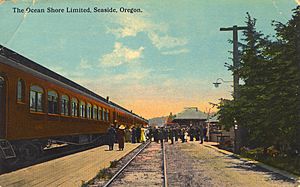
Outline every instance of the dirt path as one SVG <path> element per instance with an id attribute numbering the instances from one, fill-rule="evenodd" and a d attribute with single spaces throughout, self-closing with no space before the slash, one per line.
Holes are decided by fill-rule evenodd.
<path id="1" fill-rule="evenodd" d="M 277 174 L 258 167 L 255 165 L 223 154 L 211 148 L 199 144 L 199 142 L 190 142 L 188 143 L 177 143 L 174 145 L 166 145 L 168 168 L 167 166 L 168 176 L 168 180 L 169 186 L 175 187 L 176 186 L 194 186 L 192 187 L 201 186 L 231 186 L 250 186 L 262 186 L 266 187 L 271 186 L 296 186 L 296 183 Z"/>

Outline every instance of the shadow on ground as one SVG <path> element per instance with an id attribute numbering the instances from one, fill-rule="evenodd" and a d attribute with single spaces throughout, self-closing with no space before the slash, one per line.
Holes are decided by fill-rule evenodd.
<path id="1" fill-rule="evenodd" d="M 229 161 L 228 162 L 232 166 L 227 166 L 227 168 L 232 168 L 241 170 L 257 172 L 261 172 L 261 173 L 266 175 L 270 177 L 271 180 L 285 181 L 288 182 L 295 182 L 295 181 L 289 178 L 282 175 L 266 169 L 255 164 L 250 162 L 241 160 L 233 155 L 229 155 L 226 157 L 232 158 L 230 159 L 235 159 L 241 161 L 238 163 L 233 163 Z"/>

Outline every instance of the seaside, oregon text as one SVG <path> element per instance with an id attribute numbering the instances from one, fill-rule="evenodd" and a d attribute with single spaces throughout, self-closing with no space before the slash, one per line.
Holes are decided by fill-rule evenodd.
<path id="1" fill-rule="evenodd" d="M 129 8 L 121 7 L 117 9 L 118 8 L 108 7 L 104 8 L 96 7 L 90 8 L 92 7 L 80 8 L 67 7 L 65 8 L 56 8 L 52 7 L 42 8 L 34 8 L 28 7 L 26 8 L 12 7 L 13 13 L 120 13 L 118 12 L 125 13 L 142 13 L 143 11 L 139 8 Z"/>

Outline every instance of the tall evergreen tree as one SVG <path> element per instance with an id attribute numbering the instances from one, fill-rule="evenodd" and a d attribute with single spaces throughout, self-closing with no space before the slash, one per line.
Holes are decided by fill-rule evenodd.
<path id="1" fill-rule="evenodd" d="M 240 88 L 240 97 L 237 101 L 238 120 L 240 124 L 245 126 L 248 131 L 248 139 L 247 144 L 254 146 L 261 144 L 265 146 L 271 145 L 269 141 L 272 134 L 267 130 L 271 126 L 266 122 L 265 115 L 265 103 L 266 97 L 265 93 L 266 87 L 265 82 L 269 81 L 268 80 L 269 73 L 269 62 L 265 58 L 263 54 L 264 50 L 264 46 L 266 39 L 263 38 L 263 33 L 257 32 L 255 27 L 256 23 L 256 19 L 253 19 L 247 12 L 247 20 L 246 22 L 248 29 L 244 31 L 245 38 L 243 39 L 245 43 L 242 48 L 241 61 L 241 67 L 239 68 L 239 72 L 240 76 L 244 83 Z"/>
<path id="2" fill-rule="evenodd" d="M 273 93 L 271 98 L 273 106 L 272 108 L 273 112 L 271 117 L 276 125 L 277 130 L 275 134 L 275 143 L 284 151 L 291 148 L 294 150 L 299 146 L 299 113 L 300 109 L 299 94 L 300 72 L 299 64 L 300 60 L 299 46 L 300 40 L 300 5 L 294 9 L 292 19 L 285 24 L 278 22 L 274 22 L 276 33 L 276 37 L 277 41 L 272 44 L 269 49 L 269 53 L 275 65 L 276 65 L 273 71 L 273 78 L 272 85 L 269 91 Z"/>
<path id="3" fill-rule="evenodd" d="M 219 107 L 220 123 L 224 123 L 227 128 L 233 125 L 233 120 L 236 119 L 240 125 L 244 126 L 248 130 L 247 145 L 255 147 L 264 147 L 275 146 L 283 152 L 287 153 L 291 150 L 300 150 L 300 132 L 299 121 L 300 105 L 299 100 L 300 54 L 299 50 L 300 46 L 300 10 L 299 5 L 293 12 L 292 20 L 285 24 L 274 22 L 276 34 L 276 38 L 271 40 L 267 37 L 263 37 L 262 33 L 256 31 L 255 27 L 256 21 L 247 13 L 247 22 L 248 29 L 244 33 L 244 42 L 241 54 L 241 66 L 236 70 L 232 70 L 238 72 L 244 84 L 240 86 L 240 97 L 232 101 L 221 102 Z"/>

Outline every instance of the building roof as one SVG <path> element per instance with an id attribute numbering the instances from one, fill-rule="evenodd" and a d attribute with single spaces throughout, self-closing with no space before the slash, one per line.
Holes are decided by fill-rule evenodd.
<path id="1" fill-rule="evenodd" d="M 186 107 L 183 112 L 178 113 L 176 117 L 175 116 L 175 120 L 178 119 L 196 119 L 205 120 L 207 119 L 207 115 L 204 113 L 200 111 L 199 111 L 197 107 Z"/>
<path id="2" fill-rule="evenodd" d="M 162 127 L 164 124 L 166 120 L 166 117 L 159 117 L 155 118 L 149 119 L 149 125 L 155 127 L 155 126 Z"/>

